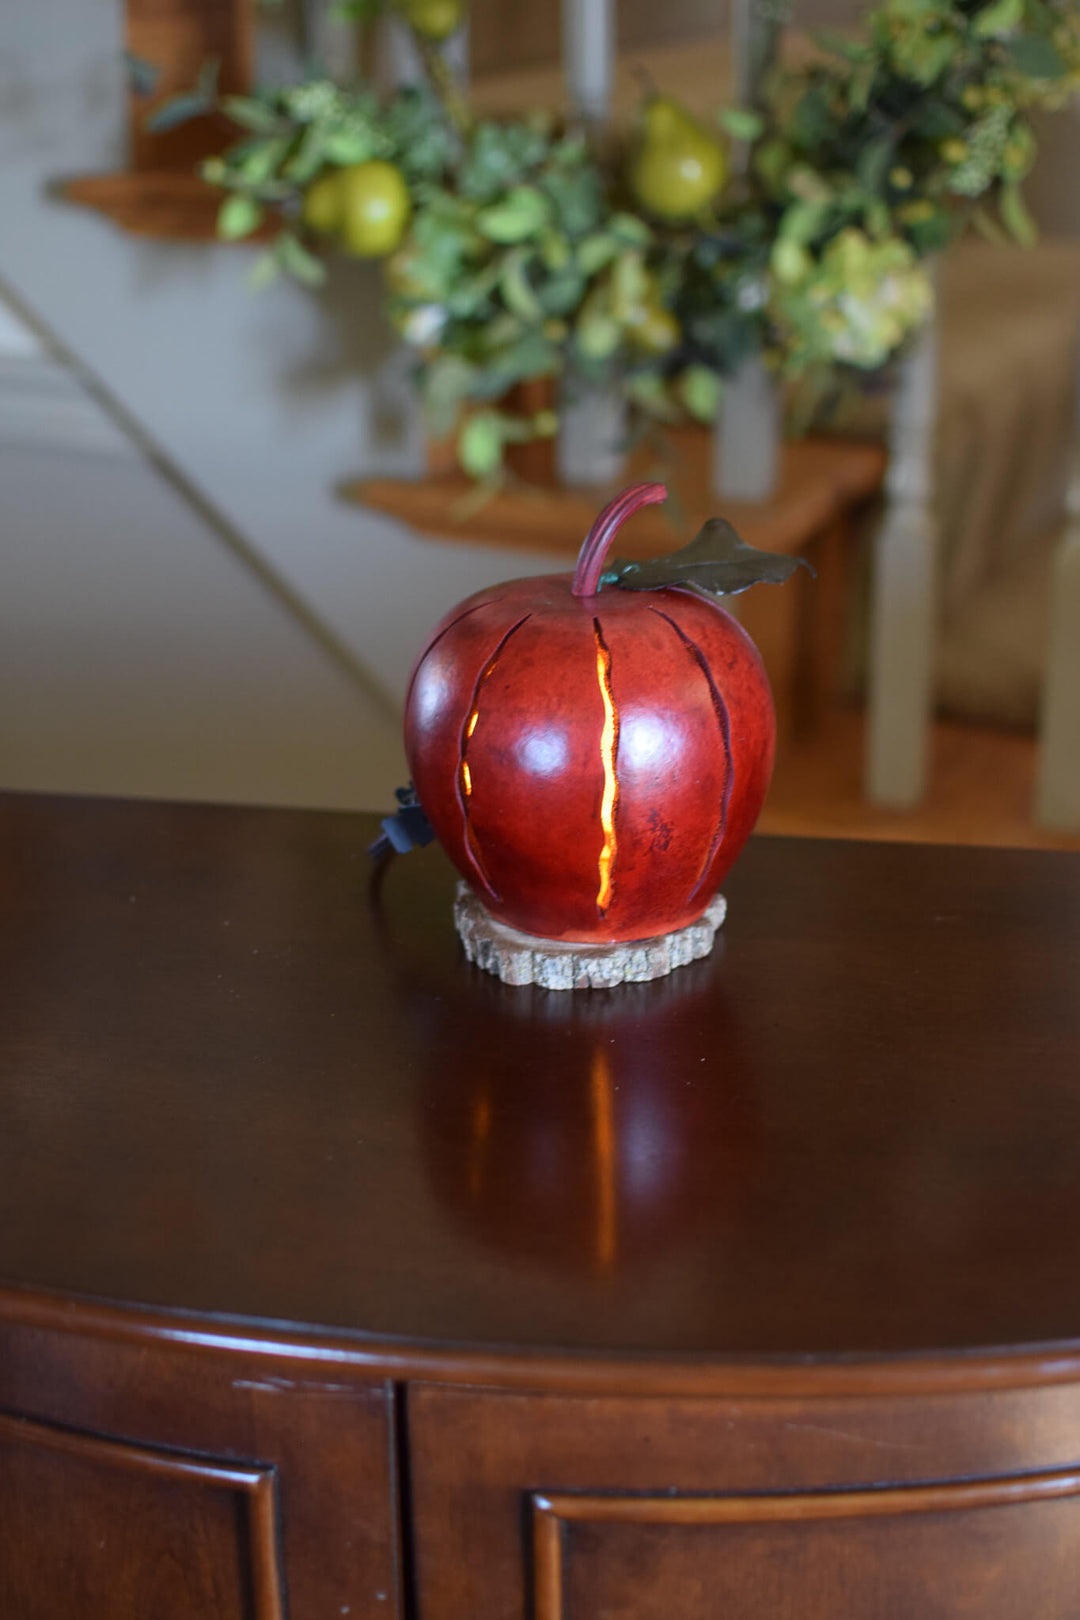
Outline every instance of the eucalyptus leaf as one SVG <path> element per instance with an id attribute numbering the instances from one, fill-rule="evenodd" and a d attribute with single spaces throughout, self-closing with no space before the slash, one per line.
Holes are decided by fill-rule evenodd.
<path id="1" fill-rule="evenodd" d="M 274 177 L 279 165 L 289 150 L 290 140 L 288 136 L 278 136 L 267 139 L 265 138 L 250 142 L 235 163 L 234 171 L 238 180 L 246 186 L 259 187 Z"/>
<path id="2" fill-rule="evenodd" d="M 1054 44 L 1043 34 L 1027 33 L 1010 41 L 1007 48 L 1013 68 L 1034 78 L 1052 80 L 1063 77 L 1067 71 L 1067 65 Z"/>
<path id="3" fill-rule="evenodd" d="M 195 88 L 197 93 L 203 97 L 209 103 L 214 103 L 218 95 L 218 82 L 220 74 L 221 60 L 217 57 L 211 57 L 204 61 L 198 72 Z"/>
<path id="4" fill-rule="evenodd" d="M 607 223 L 610 232 L 626 245 L 642 247 L 648 246 L 653 241 L 653 233 L 650 227 L 635 215 L 624 212 L 615 212 Z"/>
<path id="5" fill-rule="evenodd" d="M 572 258 L 572 250 L 569 240 L 561 231 L 551 228 L 544 232 L 539 244 L 541 257 L 546 268 L 554 274 L 565 270 Z"/>
<path id="6" fill-rule="evenodd" d="M 612 313 L 616 320 L 625 322 L 636 316 L 649 299 L 651 283 L 641 253 L 635 249 L 629 249 L 620 254 L 613 267 L 611 280 L 612 296 Z"/>
<path id="7" fill-rule="evenodd" d="M 216 228 L 218 236 L 225 240 L 234 241 L 250 235 L 263 221 L 263 208 L 252 196 L 237 192 L 225 199 L 218 210 Z"/>
<path id="8" fill-rule="evenodd" d="M 545 314 L 551 316 L 563 316 L 572 314 L 580 305 L 585 285 L 583 278 L 572 268 L 552 277 L 539 290 L 539 299 Z"/>
<path id="9" fill-rule="evenodd" d="M 611 585 L 630 590 L 654 590 L 681 585 L 709 598 L 737 594 L 759 583 L 784 583 L 801 565 L 812 570 L 805 559 L 757 549 L 743 542 L 725 519 L 715 518 L 707 521 L 693 541 L 670 555 L 642 562 L 615 559 L 602 576 L 600 585 Z"/>
<path id="10" fill-rule="evenodd" d="M 433 360 L 426 366 L 421 375 L 425 412 L 429 429 L 435 438 L 443 438 L 451 432 L 457 420 L 462 403 L 470 396 L 475 376 L 475 368 L 456 354 L 444 354 Z"/>
<path id="11" fill-rule="evenodd" d="M 891 165 L 894 149 L 894 140 L 891 133 L 877 138 L 865 144 L 859 154 L 856 163 L 856 172 L 860 182 L 869 193 L 880 192 L 884 184 L 886 174 Z"/>
<path id="12" fill-rule="evenodd" d="M 695 420 L 705 423 L 712 423 L 716 417 L 722 390 L 722 385 L 718 374 L 710 368 L 700 365 L 691 365 L 682 372 L 677 383 L 679 396 L 686 410 Z"/>
<path id="13" fill-rule="evenodd" d="M 999 209 L 1003 222 L 1014 239 L 1025 248 L 1034 246 L 1038 238 L 1038 229 L 1027 208 L 1019 186 L 1015 184 L 1006 184 L 1001 191 Z"/>
<path id="14" fill-rule="evenodd" d="M 598 231 L 587 236 L 578 244 L 576 252 L 576 263 L 584 276 L 590 277 L 611 262 L 621 249 L 618 238 L 609 231 Z"/>
<path id="15" fill-rule="evenodd" d="M 378 154 L 379 144 L 370 133 L 359 130 L 339 130 L 329 132 L 322 137 L 323 153 L 328 161 L 336 165 L 344 166 L 367 161 Z"/>
<path id="16" fill-rule="evenodd" d="M 494 204 L 481 210 L 476 219 L 477 228 L 492 241 L 502 244 L 519 243 L 537 234 L 550 222 L 550 203 L 536 187 L 522 185 L 513 188 L 502 203 Z"/>
<path id="17" fill-rule="evenodd" d="M 274 251 L 266 251 L 257 258 L 247 276 L 246 284 L 251 291 L 258 291 L 278 278 L 282 270 Z"/>
<path id="18" fill-rule="evenodd" d="M 226 95 L 221 102 L 222 109 L 233 122 L 258 134 L 274 134 L 280 132 L 281 122 L 277 113 L 263 102 L 255 98 L 236 95 Z"/>
<path id="19" fill-rule="evenodd" d="M 800 202 L 789 206 L 781 217 L 778 228 L 778 237 L 785 242 L 804 246 L 810 243 L 823 229 L 829 217 L 831 204 L 822 202 Z"/>
<path id="20" fill-rule="evenodd" d="M 855 40 L 835 29 L 823 29 L 815 31 L 812 37 L 815 44 L 822 50 L 829 54 L 838 56 L 847 61 L 857 63 L 865 61 L 872 52 L 872 48 L 863 41 Z"/>
<path id="21" fill-rule="evenodd" d="M 619 346 L 621 335 L 619 323 L 600 310 L 594 310 L 586 306 L 579 316 L 575 329 L 575 344 L 586 359 L 599 361 L 609 358 Z"/>
<path id="22" fill-rule="evenodd" d="M 952 63 L 957 53 L 957 42 L 947 33 L 936 35 L 923 35 L 917 46 L 913 45 L 908 50 L 906 63 L 910 77 L 921 87 L 926 88 L 939 78 Z"/>
<path id="23" fill-rule="evenodd" d="M 160 80 L 160 68 L 152 62 L 130 51 L 125 51 L 123 57 L 130 89 L 136 96 L 148 96 L 153 94 Z"/>
<path id="24" fill-rule="evenodd" d="M 750 142 L 758 139 L 764 131 L 765 122 L 760 112 L 752 109 L 731 107 L 722 109 L 719 115 L 719 121 L 726 132 L 736 140 Z"/>
<path id="25" fill-rule="evenodd" d="M 326 271 L 322 261 L 308 250 L 292 232 L 283 232 L 275 241 L 275 252 L 282 268 L 299 281 L 312 286 L 320 285 L 325 281 Z"/>
<path id="26" fill-rule="evenodd" d="M 1024 0 L 992 0 L 975 17 L 973 25 L 975 33 L 981 38 L 988 38 L 1007 33 L 1019 27 L 1023 21 L 1024 9 Z"/>
<path id="27" fill-rule="evenodd" d="M 795 145 L 805 150 L 816 148 L 830 135 L 832 126 L 832 117 L 824 91 L 815 85 L 806 90 L 797 102 L 790 124 L 791 139 Z"/>
<path id="28" fill-rule="evenodd" d="M 511 312 L 528 322 L 537 322 L 542 318 L 544 311 L 529 279 L 528 268 L 533 255 L 530 250 L 519 248 L 507 255 L 499 282 L 499 287 L 507 306 Z"/>
<path id="29" fill-rule="evenodd" d="M 200 91 L 189 91 L 172 97 L 162 103 L 149 114 L 144 125 L 152 133 L 164 133 L 211 111 L 212 100 Z"/>
<path id="30" fill-rule="evenodd" d="M 629 377 L 624 385 L 628 398 L 654 421 L 673 423 L 679 420 L 680 413 L 678 405 L 672 398 L 662 377 L 652 370 L 638 372 Z"/>
<path id="31" fill-rule="evenodd" d="M 965 118 L 956 109 L 937 99 L 929 97 L 926 101 L 913 107 L 909 115 L 909 121 L 914 132 L 927 141 L 936 142 L 955 136 L 961 136 L 966 128 Z"/>
<path id="32" fill-rule="evenodd" d="M 298 144 L 283 169 L 284 176 L 295 185 L 302 187 L 310 183 L 324 166 L 325 156 L 325 139 L 323 131 L 316 122 L 305 127 Z"/>
<path id="33" fill-rule="evenodd" d="M 467 420 L 458 436 L 457 453 L 459 463 L 468 476 L 482 481 L 493 478 L 501 468 L 504 439 L 498 414 L 493 411 L 477 412 Z"/>
<path id="34" fill-rule="evenodd" d="M 564 171 L 552 171 L 545 176 L 544 187 L 553 204 L 561 228 L 572 238 L 581 237 L 598 225 L 602 214 L 602 198 L 599 178 L 595 170 L 590 167 Z"/>

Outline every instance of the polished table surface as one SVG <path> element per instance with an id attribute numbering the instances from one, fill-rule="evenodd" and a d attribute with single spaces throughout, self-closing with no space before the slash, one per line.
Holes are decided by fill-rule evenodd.
<path id="1" fill-rule="evenodd" d="M 25 1288 L 265 1322 L 282 1320 L 417 1344 L 518 1346 L 652 1356 L 821 1358 L 1080 1342 L 1080 855 L 755 838 L 728 881 L 729 917 L 714 957 L 654 984 L 572 995 L 504 987 L 463 963 L 449 915 L 454 875 L 436 847 L 395 862 L 373 897 L 365 850 L 377 826 L 373 816 L 0 796 L 0 1281 Z"/>

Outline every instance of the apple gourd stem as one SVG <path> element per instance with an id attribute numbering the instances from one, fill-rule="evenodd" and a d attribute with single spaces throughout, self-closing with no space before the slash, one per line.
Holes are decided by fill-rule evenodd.
<path id="1" fill-rule="evenodd" d="M 663 502 L 669 496 L 666 486 L 659 483 L 641 483 L 624 490 L 603 508 L 590 529 L 580 551 L 571 587 L 572 594 L 577 597 L 589 597 L 597 594 L 609 548 L 622 525 L 636 512 L 646 506 Z"/>

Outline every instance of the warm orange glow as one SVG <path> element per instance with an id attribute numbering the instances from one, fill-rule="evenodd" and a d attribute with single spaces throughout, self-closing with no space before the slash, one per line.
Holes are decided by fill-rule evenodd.
<path id="1" fill-rule="evenodd" d="M 599 885 L 596 904 L 602 913 L 610 903 L 612 887 L 612 871 L 617 849 L 615 819 L 618 797 L 618 784 L 615 769 L 615 755 L 617 743 L 617 720 L 610 684 L 611 656 L 602 639 L 599 623 L 594 621 L 597 653 L 597 673 L 600 692 L 604 707 L 604 721 L 600 742 L 604 782 L 600 813 L 604 842 L 599 859 Z"/>
<path id="2" fill-rule="evenodd" d="M 466 797 L 470 796 L 472 791 L 471 773 L 468 764 L 463 760 L 461 763 L 461 775 L 463 791 Z"/>
<path id="3" fill-rule="evenodd" d="M 617 1257 L 617 1231 L 616 1136 L 614 1114 L 614 1089 L 610 1058 L 605 1048 L 596 1047 L 592 1057 L 590 1077 L 596 1198 L 595 1258 L 600 1270 L 610 1270 Z"/>
<path id="4" fill-rule="evenodd" d="M 492 1122 L 492 1106 L 490 1097 L 484 1094 L 474 1103 L 468 1172 L 469 1192 L 475 1198 L 481 1193 L 485 1177 Z"/>
<path id="5" fill-rule="evenodd" d="M 479 716 L 479 710 L 477 706 L 472 712 L 467 723 L 465 734 L 466 739 L 471 738 L 476 728 Z"/>

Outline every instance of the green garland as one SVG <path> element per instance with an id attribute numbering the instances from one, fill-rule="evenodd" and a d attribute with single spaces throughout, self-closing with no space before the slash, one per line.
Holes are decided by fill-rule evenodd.
<path id="1" fill-rule="evenodd" d="M 821 40 L 821 54 L 806 68 L 773 70 L 756 110 L 728 109 L 709 131 L 664 97 L 666 112 L 712 164 L 713 193 L 678 219 L 659 217 L 664 191 L 651 182 L 648 113 L 630 148 L 595 157 L 582 134 L 538 113 L 510 121 L 475 120 L 446 73 L 421 9 L 411 0 L 432 83 L 380 100 L 368 85 L 346 90 L 322 79 L 220 103 L 248 135 L 202 172 L 228 193 L 218 217 L 221 236 L 243 238 L 276 213 L 280 232 L 253 272 L 257 283 L 283 270 L 315 284 L 327 246 L 384 258 L 388 318 L 417 355 L 417 380 L 434 434 L 456 432 L 460 463 L 477 480 L 498 479 L 505 444 L 557 429 L 553 411 L 517 414 L 505 401 L 515 384 L 547 378 L 618 388 L 643 423 L 713 419 L 725 376 L 756 352 L 788 376 L 805 379 L 880 368 L 901 349 L 933 305 L 926 261 L 967 228 L 1027 245 L 1035 236 L 1020 190 L 1037 152 L 1028 112 L 1062 106 L 1080 83 L 1080 9 L 1061 0 L 889 0 L 866 16 L 863 37 Z M 746 173 L 732 181 L 723 154 L 728 140 L 751 142 Z"/>

